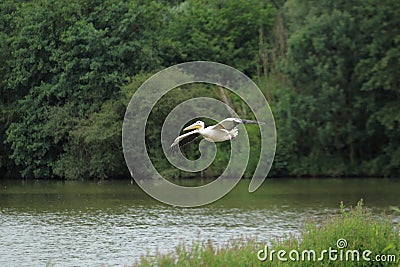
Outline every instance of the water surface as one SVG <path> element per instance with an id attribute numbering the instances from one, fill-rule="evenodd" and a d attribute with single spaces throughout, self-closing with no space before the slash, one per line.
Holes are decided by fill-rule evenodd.
<path id="1" fill-rule="evenodd" d="M 176 245 L 182 242 L 189 244 L 195 240 L 211 240 L 222 247 L 229 239 L 250 236 L 255 236 L 263 242 L 269 242 L 286 234 L 297 234 L 303 222 L 310 217 L 318 219 L 332 213 L 336 213 L 341 200 L 348 205 L 355 205 L 360 198 L 378 217 L 392 206 L 400 206 L 400 180 L 380 179 L 267 179 L 259 190 L 251 194 L 247 192 L 249 181 L 241 181 L 234 190 L 217 202 L 200 208 L 178 208 L 162 204 L 150 198 L 134 184 L 129 181 L 90 182 L 8 181 L 0 181 L 0 266 L 42 266 L 50 263 L 56 266 L 116 266 L 131 265 L 144 254 L 154 255 L 157 251 L 163 253 L 171 252 Z M 400 218 L 396 214 L 393 218 L 394 223 L 400 222 Z"/>

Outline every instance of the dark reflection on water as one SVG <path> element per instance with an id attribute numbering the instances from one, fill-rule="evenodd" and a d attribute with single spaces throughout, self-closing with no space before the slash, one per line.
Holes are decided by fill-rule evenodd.
<path id="1" fill-rule="evenodd" d="M 243 181 L 227 196 L 213 204 L 198 208 L 179 208 L 167 206 L 152 199 L 128 181 L 116 181 L 99 183 L 89 182 L 48 182 L 44 181 L 16 182 L 0 182 L 0 266 L 21 266 L 44 265 L 51 262 L 58 266 L 69 266 L 130 265 L 143 254 L 154 255 L 156 251 L 164 253 L 173 251 L 175 246 L 182 242 L 189 244 L 194 240 L 211 240 L 218 245 L 223 245 L 231 238 L 254 236 L 265 243 L 288 234 L 296 234 L 304 221 L 310 217 L 318 219 L 328 214 L 336 212 L 341 200 L 348 205 L 355 205 L 362 197 L 366 206 L 379 216 L 391 206 L 400 206 L 400 180 L 378 179 L 296 179 L 268 179 L 259 190 L 251 194 L 247 193 L 248 181 Z M 394 222 L 398 222 L 400 217 L 394 216 Z"/>

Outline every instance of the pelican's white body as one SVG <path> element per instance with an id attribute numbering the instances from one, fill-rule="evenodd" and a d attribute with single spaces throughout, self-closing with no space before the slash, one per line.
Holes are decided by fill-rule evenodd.
<path id="1" fill-rule="evenodd" d="M 185 143 L 190 141 L 198 135 L 204 136 L 204 139 L 210 142 L 221 142 L 234 139 L 238 134 L 237 124 L 265 124 L 260 122 L 235 118 L 227 118 L 215 125 L 206 127 L 206 129 L 203 121 L 198 121 L 191 125 L 185 128 L 184 131 L 193 130 L 193 131 L 184 134 L 177 137 L 172 144 L 170 148 L 177 146 L 181 141 Z"/>
<path id="2" fill-rule="evenodd" d="M 227 140 L 231 140 L 237 136 L 238 134 L 238 130 L 236 127 L 230 130 L 224 129 L 215 129 L 214 126 L 210 126 L 203 129 L 199 129 L 199 133 L 204 137 L 204 139 L 210 142 L 222 142 Z"/>

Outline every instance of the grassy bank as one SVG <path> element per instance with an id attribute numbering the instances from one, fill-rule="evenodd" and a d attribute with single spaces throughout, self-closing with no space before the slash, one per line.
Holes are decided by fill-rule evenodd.
<path id="1" fill-rule="evenodd" d="M 400 238 L 398 226 L 394 226 L 389 217 L 385 216 L 373 216 L 371 212 L 363 206 L 361 200 L 355 208 L 346 208 L 341 204 L 338 214 L 329 216 L 322 221 L 308 220 L 301 231 L 300 238 L 292 236 L 280 240 L 276 240 L 268 247 L 255 239 L 243 239 L 233 240 L 221 248 L 217 248 L 210 242 L 195 242 L 190 249 L 186 245 L 181 245 L 176 248 L 175 253 L 163 255 L 159 254 L 154 257 L 145 256 L 134 266 L 283 266 L 400 266 Z M 279 259 L 287 259 L 285 261 Z"/>

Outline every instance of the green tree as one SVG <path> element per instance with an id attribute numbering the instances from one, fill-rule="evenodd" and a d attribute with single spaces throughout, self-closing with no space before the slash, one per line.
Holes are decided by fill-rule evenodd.
<path id="1" fill-rule="evenodd" d="M 151 69 L 159 63 L 157 48 L 152 46 L 158 38 L 154 29 L 159 29 L 164 22 L 163 17 L 159 15 L 165 9 L 161 4 L 155 3 L 148 4 L 137 1 L 124 2 L 118 1 L 86 1 L 58 2 L 43 0 L 42 1 L 25 3 L 17 10 L 15 34 L 11 35 L 9 40 L 12 56 L 9 61 L 11 67 L 6 76 L 4 90 L 14 92 L 18 99 L 19 117 L 8 127 L 7 138 L 13 152 L 11 157 L 22 169 L 22 175 L 26 177 L 54 177 L 53 168 L 59 158 L 64 158 L 63 153 L 72 149 L 76 145 L 68 143 L 74 138 L 70 137 L 85 128 L 87 124 L 80 122 L 91 118 L 92 114 L 100 110 L 104 102 L 118 96 L 119 86 L 126 82 L 127 77 L 141 70 Z"/>
<path id="2" fill-rule="evenodd" d="M 169 42 L 165 44 L 169 52 L 174 51 L 171 55 L 165 55 L 172 61 L 207 60 L 221 62 L 232 66 L 244 72 L 249 75 L 256 75 L 260 59 L 259 54 L 259 32 L 264 31 L 266 36 L 271 31 L 274 20 L 275 8 L 268 2 L 256 0 L 248 1 L 221 1 L 215 0 L 211 1 L 189 0 L 178 6 L 173 8 L 173 18 L 170 22 L 167 32 L 169 38 Z"/>
<path id="3" fill-rule="evenodd" d="M 390 0 L 383 5 L 377 1 L 369 0 L 362 6 L 354 8 L 357 15 L 357 22 L 362 33 L 366 33 L 361 40 L 365 44 L 359 52 L 362 58 L 356 64 L 357 79 L 360 84 L 361 93 L 357 97 L 357 105 L 365 111 L 369 116 L 364 117 L 366 125 L 362 128 L 365 133 L 365 144 L 375 144 L 371 146 L 360 147 L 359 153 L 368 156 L 363 158 L 363 163 L 362 167 L 368 170 L 374 175 L 379 174 L 394 176 L 400 175 L 400 112 L 398 107 L 400 100 L 400 18 L 396 15 L 400 9 L 400 2 Z"/>
<path id="4" fill-rule="evenodd" d="M 301 169 L 293 169 L 294 173 L 317 175 L 347 175 L 356 174 L 379 175 L 393 175 L 399 167 L 397 154 L 398 140 L 398 111 L 393 108 L 399 99 L 398 88 L 398 31 L 399 20 L 395 14 L 395 10 L 399 10 L 399 4 L 395 1 L 388 1 L 384 6 L 373 0 L 348 3 L 344 1 L 321 2 L 317 1 L 288 1 L 286 5 L 289 23 L 290 35 L 288 42 L 287 60 L 285 69 L 297 96 L 291 106 L 291 114 L 296 114 L 294 118 L 297 122 L 307 122 L 302 129 L 294 129 L 297 146 L 297 157 L 293 166 L 297 166 Z M 296 112 L 296 107 L 306 98 L 309 106 L 300 112 Z M 374 169 L 371 161 L 377 164 Z M 376 168 L 379 163 L 380 169 Z"/>

